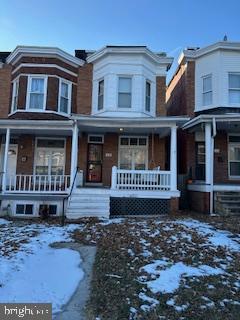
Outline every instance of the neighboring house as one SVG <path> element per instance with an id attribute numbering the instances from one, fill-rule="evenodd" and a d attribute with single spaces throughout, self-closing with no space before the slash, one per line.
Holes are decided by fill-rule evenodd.
<path id="1" fill-rule="evenodd" d="M 20 46 L 10 53 L 0 53 L 0 112 L 1 150 L 1 214 L 7 213 L 16 216 L 37 216 L 47 206 L 51 215 L 61 215 L 64 211 L 68 218 L 78 218 L 82 216 L 103 216 L 129 214 L 161 214 L 177 210 L 180 193 L 177 188 L 177 128 L 187 121 L 187 117 L 166 115 L 166 74 L 173 60 L 164 54 L 156 54 L 143 46 L 107 46 L 98 51 L 77 50 L 73 56 L 57 48 Z"/>
<path id="2" fill-rule="evenodd" d="M 188 195 L 187 199 L 191 209 L 202 212 L 231 213 L 239 213 L 240 203 L 240 43 L 224 41 L 202 48 L 190 48 L 183 51 L 178 61 L 178 68 L 168 86 L 167 93 L 167 111 L 169 116 L 188 116 L 192 119 L 183 125 L 183 129 L 179 133 L 179 174 L 188 177 Z"/>

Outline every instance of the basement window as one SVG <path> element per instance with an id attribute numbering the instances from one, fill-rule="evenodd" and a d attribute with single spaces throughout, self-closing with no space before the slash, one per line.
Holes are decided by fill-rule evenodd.
<path id="1" fill-rule="evenodd" d="M 57 215 L 57 205 L 49 204 L 51 205 L 47 204 L 43 204 L 39 206 L 39 215 L 41 215 L 44 210 L 47 210 L 49 215 Z"/>
<path id="2" fill-rule="evenodd" d="M 16 207 L 16 214 L 19 215 L 33 215 L 33 204 L 17 204 Z"/>

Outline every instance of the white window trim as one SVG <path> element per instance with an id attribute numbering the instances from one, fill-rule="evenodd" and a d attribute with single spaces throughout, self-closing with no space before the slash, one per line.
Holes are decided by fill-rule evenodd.
<path id="1" fill-rule="evenodd" d="M 231 89 L 233 91 L 239 91 L 240 93 L 240 88 L 230 88 L 229 77 L 231 75 L 239 75 L 240 77 L 240 73 L 238 72 L 228 72 L 228 99 L 229 105 L 234 106 L 238 106 L 238 108 L 240 103 L 234 103 L 230 102 L 230 93 Z"/>
<path id="2" fill-rule="evenodd" d="M 118 73 L 117 78 L 118 76 L 117 85 L 117 110 L 126 111 L 132 110 L 133 104 L 133 75 L 121 74 L 119 75 Z M 119 107 L 119 82 L 120 78 L 126 78 L 131 79 L 131 106 L 129 107 Z"/>
<path id="3" fill-rule="evenodd" d="M 144 104 L 144 111 L 148 114 L 152 113 L 151 112 L 152 106 L 152 82 L 148 79 L 146 79 L 145 82 L 145 92 L 144 99 L 145 97 L 144 101 L 145 99 Z M 150 85 L 150 106 L 148 111 L 146 108 L 146 103 L 147 93 L 146 91 L 147 83 L 151 84 Z"/>
<path id="4" fill-rule="evenodd" d="M 208 107 L 213 105 L 213 83 L 212 74 L 210 74 L 202 76 L 202 107 Z M 203 88 L 204 84 L 203 86 L 204 82 L 204 78 L 205 79 L 207 78 L 211 78 L 211 90 L 206 91 L 205 92 Z M 210 104 L 204 104 L 203 98 L 204 94 L 209 93 L 211 92 L 212 96 L 212 100 Z"/>
<path id="5" fill-rule="evenodd" d="M 71 114 L 71 110 L 72 96 L 72 82 L 69 81 L 62 78 L 59 79 L 58 97 L 58 113 L 63 114 L 69 114 L 67 115 Z M 61 84 L 64 83 L 68 85 L 68 109 L 67 113 L 66 113 L 62 111 L 60 111 L 61 92 Z"/>
<path id="6" fill-rule="evenodd" d="M 26 106 L 26 110 L 41 112 L 44 112 L 46 109 L 47 93 L 48 75 L 37 74 L 35 75 L 28 75 L 27 86 L 27 91 Z M 44 94 L 43 105 L 43 109 L 30 108 L 30 97 L 31 83 L 33 78 L 39 78 L 44 79 Z"/>
<path id="7" fill-rule="evenodd" d="M 63 172 L 63 176 L 65 175 L 66 161 L 66 138 L 54 137 L 55 138 L 45 137 L 36 137 L 35 139 L 34 156 L 33 173 L 33 175 L 36 175 L 36 160 L 37 152 L 36 152 L 38 148 L 37 145 L 38 140 L 60 140 L 64 141 L 64 148 L 51 148 L 55 150 L 58 149 L 63 149 L 64 151 L 64 157 Z M 51 149 L 50 147 L 49 149 Z"/>
<path id="8" fill-rule="evenodd" d="M 13 216 L 18 217 L 36 217 L 36 203 L 31 201 L 23 200 L 19 200 L 17 201 L 16 199 L 16 203 L 15 201 L 13 207 L 14 211 L 13 212 Z M 16 213 L 17 205 L 25 205 L 23 206 L 29 205 L 33 205 L 33 213 L 31 214 L 18 214 Z"/>
<path id="9" fill-rule="evenodd" d="M 120 149 L 128 149 L 126 150 L 133 149 L 145 149 L 146 151 L 146 163 L 145 161 L 146 170 L 148 170 L 149 158 L 148 160 L 149 154 L 148 156 L 149 144 L 149 140 L 148 136 L 143 136 L 125 135 L 121 135 L 119 136 L 118 147 L 118 168 L 120 168 Z M 122 145 L 120 144 L 121 138 L 139 138 L 137 139 L 142 138 L 146 139 L 146 145 Z M 133 170 L 132 168 L 131 170 Z"/>
<path id="10" fill-rule="evenodd" d="M 16 97 L 17 96 L 17 100 L 18 102 L 19 86 L 19 78 L 17 79 L 15 79 L 13 83 L 12 101 L 11 106 L 11 112 L 16 112 L 18 109 L 18 103 L 17 103 L 15 111 L 14 109 L 14 101 L 15 95 Z M 16 91 L 17 91 L 17 95 L 16 95 Z"/>
<path id="11" fill-rule="evenodd" d="M 104 142 L 104 135 L 100 134 L 88 134 L 88 143 L 93 144 L 103 144 Z M 102 139 L 102 141 L 100 142 L 96 142 L 90 141 L 90 137 L 101 137 Z"/>
<path id="12" fill-rule="evenodd" d="M 230 142 L 229 139 L 230 136 L 240 136 L 239 134 L 230 134 L 232 133 L 228 134 L 228 173 L 229 179 L 235 180 L 239 180 L 240 178 L 240 174 L 239 176 L 235 176 L 231 175 L 230 168 L 230 163 L 233 162 L 240 162 L 240 160 L 238 161 L 234 161 L 230 160 L 230 147 L 231 145 L 235 146 L 239 146 L 240 148 L 240 142 Z"/>

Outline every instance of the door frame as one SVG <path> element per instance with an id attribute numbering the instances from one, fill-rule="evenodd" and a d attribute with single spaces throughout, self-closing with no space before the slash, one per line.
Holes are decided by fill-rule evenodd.
<path id="1" fill-rule="evenodd" d="M 87 163 L 86 174 L 87 172 L 86 177 L 86 182 L 89 183 L 93 183 L 93 184 L 97 183 L 101 184 L 102 182 L 103 163 L 103 144 L 101 143 L 88 143 L 87 152 Z M 90 164 L 89 157 L 89 151 L 90 145 L 102 146 L 101 147 L 101 166 L 100 181 L 89 181 L 88 176 L 89 178 L 89 162 Z"/>

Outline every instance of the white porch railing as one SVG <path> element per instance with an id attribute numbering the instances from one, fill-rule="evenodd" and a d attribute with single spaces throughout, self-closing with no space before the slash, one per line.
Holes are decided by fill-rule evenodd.
<path id="1" fill-rule="evenodd" d="M 16 175 L 6 175 L 6 192 L 10 192 L 15 193 L 15 192 L 24 193 L 66 193 L 70 186 L 70 175 L 29 175 L 20 174 Z"/>
<path id="2" fill-rule="evenodd" d="M 165 191 L 169 191 L 171 188 L 171 171 L 151 170 L 127 170 L 119 169 L 116 167 L 112 167 L 112 189 L 131 190 L 148 190 Z"/>

